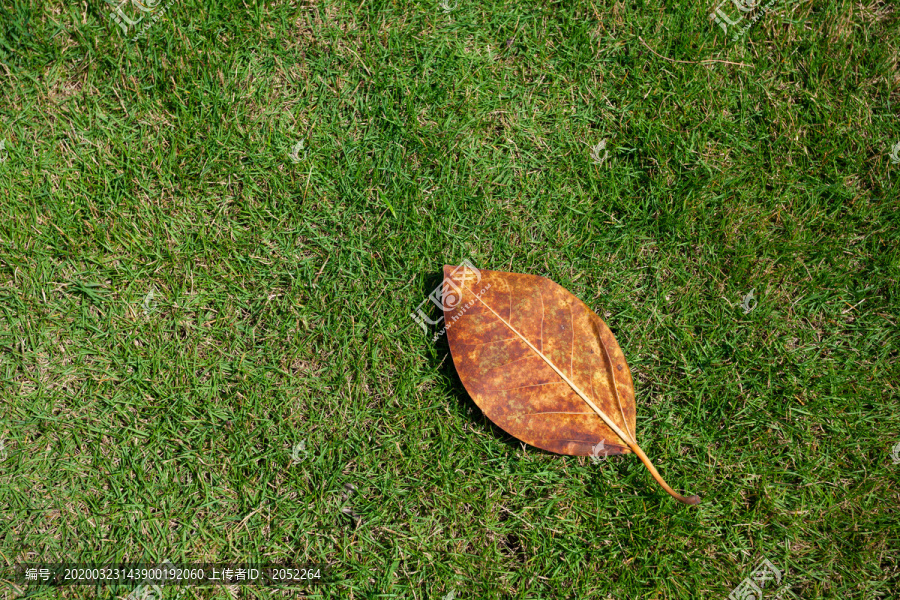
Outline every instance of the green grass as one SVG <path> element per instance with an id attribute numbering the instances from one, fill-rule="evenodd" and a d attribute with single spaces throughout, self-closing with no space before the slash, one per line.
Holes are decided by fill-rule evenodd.
<path id="1" fill-rule="evenodd" d="M 783 581 L 797 598 L 892 599 L 900 594 L 900 465 L 892 465 L 891 448 L 900 441 L 900 167 L 887 156 L 900 140 L 900 16 L 889 1 L 779 3 L 736 43 L 708 18 L 715 4 L 630 2 L 451 2 L 447 13 L 435 2 L 173 2 L 141 41 L 127 42 L 102 2 L 7 0 L 0 11 L 0 235 L 0 561 L 315 561 L 331 564 L 334 584 L 294 592 L 311 598 L 512 599 L 723 599 L 766 557 L 785 572 Z M 479 268 L 545 275 L 587 302 L 612 328 L 635 374 L 638 440 L 673 488 L 703 497 L 699 507 L 680 506 L 660 489 L 633 455 L 598 464 L 524 447 L 485 419 L 458 382 L 444 338 L 435 344 L 408 316 L 440 281 L 441 266 L 469 259 Z M 111 588 L 30 588 L 31 598 L 111 597 Z M 192 588 L 182 597 L 231 598 L 224 588 Z M 280 592 L 251 587 L 232 591 L 246 598 L 283 598 Z M 590 148 L 605 138 L 609 155 L 594 165 Z M 759 303 L 748 315 L 739 305 L 751 289 Z M 293 465 L 290 450 L 302 440 L 308 451 Z M 301 139 L 298 163 L 287 157 Z"/>

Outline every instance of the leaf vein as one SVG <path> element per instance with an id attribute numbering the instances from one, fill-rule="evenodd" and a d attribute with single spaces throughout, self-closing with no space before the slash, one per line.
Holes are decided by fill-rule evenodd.
<path id="1" fill-rule="evenodd" d="M 566 382 L 561 381 L 557 382 L 551 382 L 539 384 L 534 384 L 517 387 L 512 388 L 500 389 L 487 389 L 481 391 L 488 392 L 504 392 L 527 388 L 530 387 L 539 387 L 549 385 L 556 385 L 563 384 Z"/>

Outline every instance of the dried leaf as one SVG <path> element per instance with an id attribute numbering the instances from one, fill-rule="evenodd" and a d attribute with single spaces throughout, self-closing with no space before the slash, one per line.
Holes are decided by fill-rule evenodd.
<path id="1" fill-rule="evenodd" d="M 625 357 L 608 326 L 584 303 L 556 283 L 542 277 L 444 265 L 441 299 L 451 354 L 462 383 L 486 416 L 508 433 L 529 444 L 554 453 L 581 456 L 591 455 L 602 441 L 606 455 L 635 453 L 662 487 L 675 498 L 688 504 L 699 504 L 699 496 L 683 497 L 667 485 L 636 442 L 636 414 L 633 382 Z"/>

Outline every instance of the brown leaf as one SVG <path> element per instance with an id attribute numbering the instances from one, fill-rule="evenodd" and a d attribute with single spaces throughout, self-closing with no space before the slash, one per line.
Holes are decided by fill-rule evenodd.
<path id="1" fill-rule="evenodd" d="M 489 419 L 513 436 L 536 447 L 556 453 L 580 456 L 596 455 L 602 446 L 605 454 L 636 453 L 662 487 L 675 498 L 690 505 L 700 502 L 697 496 L 686 498 L 672 491 L 637 444 L 634 386 L 624 354 L 606 324 L 584 303 L 556 283 L 542 277 L 445 265 L 441 296 L 449 345 L 456 369 L 469 394 Z"/>

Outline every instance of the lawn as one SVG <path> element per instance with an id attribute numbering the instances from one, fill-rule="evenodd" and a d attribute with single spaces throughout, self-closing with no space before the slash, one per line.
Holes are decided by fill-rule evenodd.
<path id="1" fill-rule="evenodd" d="M 762 563 L 779 572 L 764 588 L 765 598 L 896 599 L 900 591 L 900 10 L 888 0 L 782 0 L 746 12 L 713 4 L 599 0 L 565 2 L 328 0 L 255 2 L 163 0 L 146 11 L 101 2 L 3 0 L 0 17 L 0 568 L 22 563 L 255 562 L 326 565 L 327 583 L 305 586 L 164 587 L 165 598 L 538 599 L 751 599 L 748 580 Z M 439 324 L 423 331 L 411 316 L 441 280 L 443 266 L 467 260 L 480 269 L 540 275 L 558 283 L 590 306 L 613 331 L 634 375 L 638 441 L 673 489 L 703 498 L 698 506 L 681 505 L 663 491 L 633 454 L 600 460 L 552 454 L 521 443 L 488 420 L 462 387 Z M 0 598 L 124 598 L 129 589 L 0 584 Z M 435 320 L 439 309 L 426 301 L 421 310 Z"/>

